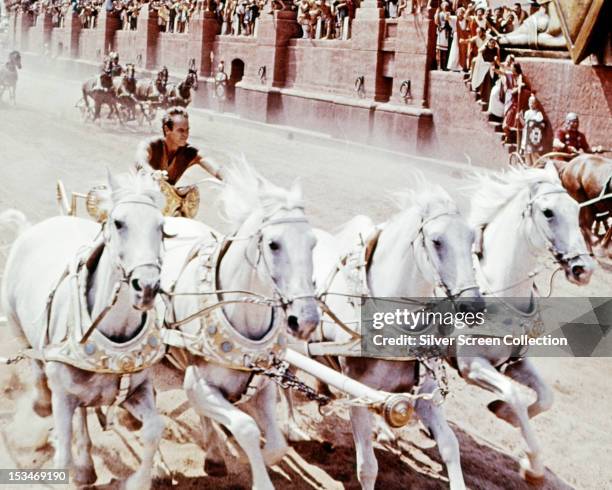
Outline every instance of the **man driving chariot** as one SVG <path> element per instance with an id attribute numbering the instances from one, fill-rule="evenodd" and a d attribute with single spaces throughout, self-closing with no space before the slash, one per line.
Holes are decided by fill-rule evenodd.
<path id="1" fill-rule="evenodd" d="M 183 107 L 174 107 L 167 110 L 162 119 L 162 126 L 163 136 L 158 138 L 143 141 L 139 146 L 136 157 L 136 168 L 151 172 L 163 172 L 165 178 L 161 185 L 167 200 L 164 214 L 172 216 L 194 217 L 198 210 L 199 204 L 199 194 L 197 186 L 176 187 L 177 183 L 188 169 L 194 165 L 198 165 L 215 178 L 222 181 L 222 174 L 219 167 L 208 159 L 203 158 L 198 149 L 188 144 L 189 132 L 189 114 Z"/>

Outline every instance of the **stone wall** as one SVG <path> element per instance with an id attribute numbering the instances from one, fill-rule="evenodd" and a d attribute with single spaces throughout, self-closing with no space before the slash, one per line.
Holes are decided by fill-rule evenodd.
<path id="1" fill-rule="evenodd" d="M 434 26 L 429 20 L 410 16 L 394 20 L 384 19 L 380 0 L 363 0 L 352 25 L 350 40 L 303 40 L 294 12 L 263 11 L 258 21 L 256 37 L 220 35 L 220 26 L 212 13 L 202 12 L 195 15 L 186 34 L 160 33 L 156 13 L 142 9 L 136 31 L 121 31 L 118 17 L 101 12 L 96 29 L 82 29 L 78 17 L 67 18 L 64 29 L 51 28 L 44 20 L 32 27 L 30 17 L 17 14 L 11 23 L 10 42 L 20 50 L 43 53 L 42 45 L 49 43 L 57 64 L 68 63 L 70 59 L 97 64 L 109 50 L 119 51 L 122 62 L 134 62 L 139 69 L 154 71 L 165 65 L 174 77 L 183 77 L 190 60 L 194 59 L 202 77 L 201 89 L 194 101 L 196 105 L 234 112 L 245 118 L 276 124 L 288 125 L 329 134 L 340 139 L 371 143 L 393 150 L 477 164 L 492 168 L 505 167 L 508 153 L 458 74 L 431 71 L 434 54 Z M 580 113 L 581 123 L 591 143 L 612 148 L 612 67 L 576 66 L 568 59 L 520 58 L 528 82 L 537 95 L 549 124 L 548 138 L 570 110 Z M 220 60 L 225 61 L 225 69 L 230 78 L 229 99 L 222 104 L 213 97 L 213 77 Z"/>

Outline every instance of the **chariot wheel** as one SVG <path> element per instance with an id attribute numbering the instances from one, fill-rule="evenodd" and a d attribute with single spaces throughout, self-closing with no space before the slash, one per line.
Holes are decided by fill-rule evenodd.
<path id="1" fill-rule="evenodd" d="M 510 167 L 518 168 L 521 167 L 525 166 L 525 161 L 521 154 L 518 152 L 512 152 L 509 157 L 509 161 L 508 162 Z"/>

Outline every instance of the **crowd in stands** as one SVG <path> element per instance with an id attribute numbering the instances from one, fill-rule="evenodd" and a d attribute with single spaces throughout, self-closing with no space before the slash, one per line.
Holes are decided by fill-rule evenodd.
<path id="1" fill-rule="evenodd" d="M 452 2 L 443 1 L 435 12 L 434 19 L 436 27 L 436 63 L 439 70 L 459 71 L 464 73 L 471 90 L 475 92 L 483 108 L 489 113 L 492 120 L 501 121 L 506 141 L 512 141 L 518 122 L 517 118 L 528 98 L 528 91 L 524 81 L 520 64 L 516 62 L 513 55 L 509 55 L 504 58 L 498 40 L 499 36 L 510 33 L 519 28 L 527 18 L 538 10 L 539 5 L 533 1 L 525 11 L 521 3 L 490 9 L 484 2 L 456 0 Z"/>

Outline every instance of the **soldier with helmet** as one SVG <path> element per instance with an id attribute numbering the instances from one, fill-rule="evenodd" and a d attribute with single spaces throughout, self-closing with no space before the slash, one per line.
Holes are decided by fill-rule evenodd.
<path id="1" fill-rule="evenodd" d="M 577 114 L 573 112 L 569 112 L 566 117 L 563 126 L 557 130 L 553 143 L 553 150 L 566 153 L 590 153 L 591 151 L 584 134 L 579 131 L 579 118 Z"/>
<path id="2" fill-rule="evenodd" d="M 111 51 L 105 60 L 104 66 L 110 65 L 111 74 L 114 78 L 114 76 L 121 76 L 123 73 L 123 69 L 119 62 L 119 55 L 117 52 Z"/>

